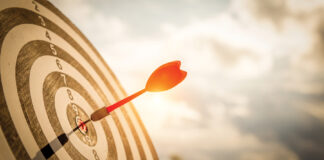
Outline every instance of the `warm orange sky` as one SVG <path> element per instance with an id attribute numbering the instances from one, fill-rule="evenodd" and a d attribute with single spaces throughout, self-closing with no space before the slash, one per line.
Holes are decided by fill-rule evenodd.
<path id="1" fill-rule="evenodd" d="M 163 63 L 174 60 L 182 60 L 182 68 L 189 73 L 183 83 L 169 91 L 161 93 L 147 93 L 133 101 L 151 137 L 161 159 L 169 159 L 171 155 L 177 155 L 184 159 L 198 159 L 243 160 L 264 159 L 268 160 L 283 159 L 323 159 L 324 155 L 324 65 L 324 1 L 318 0 L 213 0 L 120 0 L 87 0 L 52 0 L 55 5 L 76 24 L 100 52 L 129 94 L 136 92 L 145 86 L 146 80 L 154 69 Z"/>

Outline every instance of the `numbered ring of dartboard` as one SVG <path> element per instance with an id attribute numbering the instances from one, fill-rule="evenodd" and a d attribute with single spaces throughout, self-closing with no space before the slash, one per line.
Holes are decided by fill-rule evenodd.
<path id="1" fill-rule="evenodd" d="M 117 110 L 104 120 L 93 123 L 89 121 L 89 116 L 99 107 L 110 104 L 123 96 L 118 83 L 99 55 L 72 24 L 63 15 L 57 16 L 58 12 L 52 5 L 45 1 L 8 1 L 0 3 L 0 7 L 1 79 L 1 138 L 5 137 L 8 147 L 13 158 L 45 158 L 54 157 L 62 159 L 148 159 L 157 158 L 154 148 L 136 112 L 133 107 L 123 108 Z"/>

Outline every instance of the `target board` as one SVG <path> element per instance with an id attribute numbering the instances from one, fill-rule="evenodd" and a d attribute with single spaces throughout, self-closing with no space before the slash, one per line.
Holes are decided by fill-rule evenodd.
<path id="1" fill-rule="evenodd" d="M 102 58 L 90 43 L 70 21 L 48 1 L 40 0 L 0 0 L 0 64 L 1 68 L 0 99 L 0 121 L 1 125 L 0 136 L 0 159 L 158 159 L 155 149 L 135 109 L 130 103 L 113 112 L 103 120 L 96 122 L 88 121 L 91 114 L 100 107 L 109 105 L 125 97 L 125 93 L 114 75 Z"/>

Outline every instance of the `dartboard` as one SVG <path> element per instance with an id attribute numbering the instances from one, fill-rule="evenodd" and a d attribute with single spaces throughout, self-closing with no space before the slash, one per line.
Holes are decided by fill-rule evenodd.
<path id="1" fill-rule="evenodd" d="M 0 64 L 1 68 L 0 99 L 0 121 L 1 125 L 0 136 L 0 159 L 157 159 L 157 155 L 150 139 L 134 107 L 129 103 L 114 111 L 108 116 L 100 121 L 95 122 L 89 121 L 90 115 L 98 108 L 112 104 L 126 96 L 118 81 L 104 60 L 90 43 L 68 19 L 49 2 L 42 0 L 0 0 Z"/>

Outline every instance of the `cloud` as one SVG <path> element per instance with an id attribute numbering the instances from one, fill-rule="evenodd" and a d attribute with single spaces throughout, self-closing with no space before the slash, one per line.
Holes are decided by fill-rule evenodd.
<path id="1" fill-rule="evenodd" d="M 324 40 L 324 19 L 323 21 L 324 15 L 324 11 L 320 12 L 316 11 L 318 12 L 313 12 L 309 14 L 309 17 L 312 17 L 314 25 L 312 27 L 313 40 L 314 42 L 311 49 L 304 55 L 301 58 L 299 62 L 300 64 L 305 66 L 304 68 L 306 71 L 318 74 L 323 72 L 324 52 L 324 46 L 323 48 Z"/>
<path id="2" fill-rule="evenodd" d="M 128 92 L 132 93 L 144 86 L 147 77 L 157 65 L 176 59 L 182 60 L 183 68 L 188 71 L 188 77 L 181 85 L 165 93 L 157 94 L 147 94 L 134 101 L 145 124 L 153 140 L 161 159 L 167 159 L 172 155 L 186 159 L 270 159 L 322 159 L 324 146 L 322 135 L 324 131 L 323 115 L 324 111 L 323 104 L 324 89 L 323 80 L 324 40 L 323 1 L 285 0 L 235 0 L 228 3 L 219 2 L 225 9 L 213 12 L 211 7 L 207 7 L 208 12 L 201 12 L 208 6 L 217 2 L 179 1 L 175 4 L 158 1 L 142 1 L 138 5 L 133 2 L 111 2 L 109 8 L 101 9 L 109 5 L 77 0 L 78 3 L 61 1 L 56 2 L 64 11 L 91 40 L 117 75 Z M 132 8 L 129 12 L 125 12 L 128 7 Z M 189 7 L 198 6 L 198 10 Z M 175 14 L 174 18 L 170 17 L 171 13 Z M 79 8 L 84 9 L 78 13 Z"/>
<path id="3" fill-rule="evenodd" d="M 287 23 L 291 21 L 295 22 L 295 25 L 303 26 L 310 34 L 312 43 L 308 51 L 300 56 L 298 63 L 300 63 L 299 69 L 318 74 L 317 73 L 323 72 L 324 49 L 323 45 L 324 39 L 324 23 L 323 19 L 324 15 L 323 6 L 324 5 L 323 1 L 318 1 L 314 0 L 310 1 L 279 0 L 265 1 L 251 0 L 241 1 L 247 6 L 250 11 L 250 14 L 257 18 L 261 22 L 267 21 L 268 22 L 276 27 L 281 30 L 287 30 Z"/>
<path id="4" fill-rule="evenodd" d="M 250 14 L 252 14 L 262 21 L 262 20 L 266 20 L 270 21 L 279 27 L 280 27 L 285 19 L 291 15 L 291 12 L 287 3 L 287 0 L 268 0 L 264 1 L 252 0 L 247 0 L 249 1 L 244 1 L 244 3 L 247 3 L 248 8 L 252 13 Z"/>
<path id="5" fill-rule="evenodd" d="M 323 100 L 318 97 L 322 97 L 324 92 L 323 87 L 323 79 L 321 73 L 323 68 L 322 63 L 323 59 L 322 34 L 323 27 L 322 22 L 322 7 L 316 6 L 308 7 L 310 6 L 303 7 L 298 4 L 288 3 L 291 1 L 273 1 L 263 2 L 254 0 L 251 6 L 253 14 L 260 23 L 267 21 L 280 28 L 278 32 L 282 33 L 289 28 L 286 24 L 292 23 L 305 29 L 311 38 L 308 47 L 297 54 L 289 54 L 276 60 L 278 62 L 282 61 L 286 63 L 283 67 L 275 68 L 276 73 L 272 73 L 273 78 L 267 77 L 257 80 L 265 89 L 260 90 L 254 87 L 249 87 L 248 91 L 244 92 L 249 98 L 251 102 L 250 107 L 254 108 L 248 118 L 235 120 L 241 130 L 250 133 L 252 133 L 265 140 L 275 141 L 279 141 L 292 150 L 302 159 L 320 159 L 324 156 L 322 152 L 324 145 L 322 137 L 317 134 L 323 132 L 323 121 L 319 116 L 324 109 L 321 105 Z M 290 112 L 282 112 L 285 107 Z M 274 79 L 281 83 L 273 83 Z M 281 13 L 279 17 L 275 12 Z M 290 52 L 294 50 L 286 50 L 286 52 Z M 259 99 L 263 97 L 268 97 L 265 99 Z M 307 110 L 306 114 L 303 110 Z"/>

